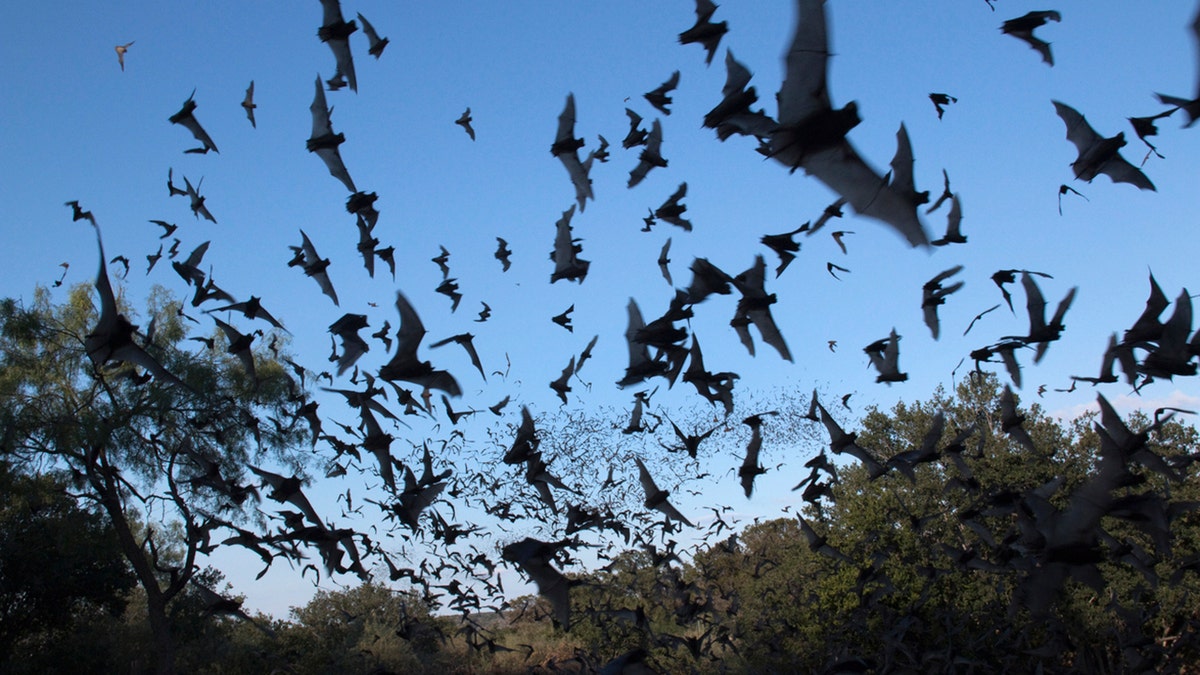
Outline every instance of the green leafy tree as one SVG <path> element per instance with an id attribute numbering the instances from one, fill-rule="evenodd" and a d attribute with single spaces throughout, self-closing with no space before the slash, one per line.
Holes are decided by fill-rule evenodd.
<path id="1" fill-rule="evenodd" d="M 146 332 L 137 338 L 148 352 L 185 385 L 158 380 L 123 362 L 94 364 L 85 345 L 97 319 L 90 286 L 73 287 L 66 301 L 55 305 L 46 289 L 38 289 L 29 307 L 11 299 L 0 302 L 0 425 L 4 430 L 2 449 L 6 461 L 31 472 L 46 469 L 66 472 L 71 478 L 71 491 L 88 507 L 106 515 L 120 549 L 144 594 L 157 672 L 174 672 L 176 646 L 168 608 L 195 577 L 197 552 L 210 548 L 213 529 L 238 521 L 249 522 L 254 514 L 255 491 L 242 480 L 247 463 L 270 458 L 297 466 L 301 433 L 292 420 L 303 395 L 273 356 L 257 352 L 257 376 L 253 376 L 217 342 L 215 348 L 190 352 L 178 304 L 159 288 L 148 299 Z M 155 523 L 177 521 L 180 529 L 175 537 Z M 284 424 L 262 424 L 268 415 Z"/>
<path id="2" fill-rule="evenodd" d="M 96 663 L 104 641 L 84 639 L 89 617 L 118 617 L 125 607 L 125 593 L 135 582 L 122 554 L 112 528 L 102 514 L 83 508 L 66 494 L 66 484 L 56 475 L 30 476 L 15 472 L 7 462 L 0 460 L 0 656 L 0 671 L 45 671 L 41 658 L 51 645 L 72 645 L 55 651 L 63 661 L 68 653 L 79 657 L 75 664 Z"/>

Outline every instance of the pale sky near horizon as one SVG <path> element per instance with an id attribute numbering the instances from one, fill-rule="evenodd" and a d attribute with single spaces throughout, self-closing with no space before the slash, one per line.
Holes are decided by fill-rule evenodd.
<path id="1" fill-rule="evenodd" d="M 1062 20 L 1036 29 L 1053 46 L 1053 68 L 1025 44 L 998 31 L 1003 21 L 1043 7 L 1006 0 L 942 0 L 922 3 L 828 2 L 831 52 L 829 90 L 834 107 L 855 100 L 863 120 L 848 136 L 870 165 L 886 171 L 901 121 L 913 142 L 917 188 L 940 194 L 943 168 L 962 201 L 964 245 L 916 252 L 879 222 L 848 215 L 806 238 L 795 262 L 776 280 L 777 259 L 759 240 L 816 218 L 836 196 L 814 179 L 762 158 L 749 138 L 720 141 L 700 121 L 721 96 L 726 48 L 752 71 L 761 106 L 771 115 L 794 22 L 794 2 L 726 0 L 712 17 L 730 26 L 710 67 L 699 45 L 679 45 L 676 36 L 694 22 L 692 1 L 342 3 L 347 20 L 361 11 L 390 43 L 379 60 L 369 57 L 362 31 L 351 36 L 359 91 L 326 92 L 345 163 L 359 189 L 379 193 L 377 238 L 397 247 L 395 283 L 379 261 L 372 280 L 362 266 L 346 190 L 306 148 L 315 77 L 330 78 L 335 57 L 315 35 L 322 18 L 320 3 L 148 3 L 97 4 L 74 0 L 47 5 L 17 4 L 1 32 L 0 55 L 13 75 L 0 110 L 0 202 L 6 214 L 0 295 L 29 299 L 36 284 L 50 285 L 69 262 L 65 284 L 92 282 L 96 267 L 95 239 L 62 202 L 75 199 L 97 216 L 109 255 L 131 259 L 126 293 L 136 306 L 153 283 L 186 293 L 165 257 L 148 276 L 145 257 L 163 243 L 151 218 L 178 223 L 181 255 L 211 239 L 204 269 L 240 300 L 255 294 L 293 333 L 292 351 L 314 371 L 328 368 L 328 326 L 345 312 L 368 314 L 371 332 L 397 323 L 395 292 L 403 290 L 430 331 L 420 355 L 453 372 L 463 386 L 462 408 L 482 408 L 511 393 L 506 423 L 526 404 L 537 413 L 558 408 L 547 383 L 597 334 L 596 354 L 575 383 L 570 406 L 628 408 L 638 387 L 616 389 L 626 364 L 626 304 L 634 297 L 648 321 L 663 312 L 673 292 L 654 262 L 669 236 L 674 287 L 687 287 L 691 259 L 704 256 L 733 275 L 765 256 L 774 315 L 795 358 L 790 364 L 756 338 L 758 355 L 750 358 L 729 325 L 735 298 L 717 296 L 698 306 L 690 329 L 701 338 L 708 369 L 738 372 L 737 392 L 820 388 L 833 401 L 850 392 L 852 410 L 835 410 L 848 427 L 867 405 L 919 399 L 966 376 L 969 351 L 1029 330 L 1020 283 L 1012 285 L 1014 313 L 1000 307 L 961 336 L 973 316 L 1002 301 L 989 276 L 1001 268 L 1031 269 L 1053 275 L 1038 282 L 1051 308 L 1077 285 L 1065 332 L 1036 367 L 1025 353 L 1023 399 L 1068 416 L 1093 403 L 1098 390 L 1123 407 L 1200 406 L 1196 378 L 1154 382 L 1135 398 L 1124 383 L 1063 393 L 1072 375 L 1095 376 L 1109 335 L 1127 329 L 1143 310 L 1151 270 L 1172 301 L 1186 288 L 1200 290 L 1195 261 L 1200 242 L 1200 126 L 1184 130 L 1182 112 L 1159 121 L 1158 151 L 1143 164 L 1155 193 L 1100 177 L 1089 184 L 1072 178 L 1073 147 L 1051 101 L 1071 104 L 1105 137 L 1125 132 L 1124 157 L 1138 165 L 1148 153 L 1126 119 L 1164 110 L 1153 93 L 1198 96 L 1200 49 L 1189 27 L 1198 9 L 1194 0 L 1161 0 L 1151 9 L 1116 0 L 1059 2 Z M 575 201 L 568 175 L 549 151 L 567 94 L 574 93 L 583 154 L 605 136 L 613 159 L 592 169 L 595 199 L 571 221 L 591 270 L 583 283 L 549 283 L 555 220 Z M 794 474 L 821 447 L 773 448 L 768 426 L 763 464 L 771 468 L 748 503 L 731 477 L 712 490 L 748 519 L 799 503 Z M 222 567 L 252 607 L 282 616 L 313 590 L 283 563 L 256 584 L 257 561 Z M 662 124 L 667 167 L 652 170 L 642 185 L 625 187 L 638 150 L 623 150 L 627 107 Z M 921 319 L 921 284 L 958 263 L 965 286 L 941 307 L 942 337 L 934 342 Z M 285 266 L 304 229 L 325 258 L 341 302 L 337 308 L 299 269 Z M 892 386 L 877 383 L 862 348 L 893 330 L 901 335 L 900 365 L 910 379 Z M 686 181 L 691 233 L 662 222 L 644 234 L 642 218 Z M 184 155 L 196 142 L 186 130 L 167 121 L 194 89 L 198 117 L 221 152 Z M 192 218 L 186 199 L 167 197 L 167 168 L 201 185 L 217 224 Z M 482 379 L 457 346 L 429 350 L 428 343 L 464 331 L 474 332 L 486 373 L 509 369 L 509 376 Z M 439 293 L 438 246 L 450 251 L 449 267 L 464 296 L 456 313 Z M 641 97 L 680 70 L 670 116 L 659 114 Z M 684 406 L 697 399 L 690 385 L 657 392 L 654 406 Z M 382 344 L 371 339 L 362 367 L 376 368 L 388 359 Z M 336 514 L 335 496 L 353 483 L 335 483 L 321 490 L 322 509 Z M 254 80 L 257 128 L 252 128 L 239 103 Z M 940 121 L 927 95 L 933 91 L 957 96 Z M 493 258 L 498 236 L 514 251 L 509 273 Z M 944 232 L 947 207 L 924 218 L 932 238 Z M 452 122 L 470 106 L 477 141 Z M 549 320 L 574 303 L 572 333 Z M 732 442 L 727 462 L 711 470 L 718 477 L 741 456 Z M 122 72 L 112 47 L 132 41 Z M 1083 193 L 1065 195 L 1058 213 L 1060 183 Z M 846 230 L 844 254 L 829 234 Z M 851 270 L 832 278 L 827 261 Z M 493 318 L 475 323 L 483 301 Z"/>

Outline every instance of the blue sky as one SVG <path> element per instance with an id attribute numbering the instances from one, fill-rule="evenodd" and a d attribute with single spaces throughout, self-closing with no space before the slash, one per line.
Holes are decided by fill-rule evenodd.
<path id="1" fill-rule="evenodd" d="M 11 76 L 0 115 L 0 203 L 6 212 L 0 294 L 29 298 L 35 285 L 52 283 L 68 261 L 67 283 L 90 282 L 95 272 L 95 240 L 62 203 L 76 198 L 98 218 L 109 254 L 132 260 L 126 293 L 139 300 L 154 282 L 185 292 L 165 259 L 147 277 L 144 257 L 159 246 L 154 218 L 178 223 L 183 253 L 211 239 L 205 262 L 216 282 L 241 300 L 253 294 L 293 332 L 292 350 L 314 369 L 326 368 L 327 326 L 347 311 L 368 314 L 372 333 L 387 320 L 396 328 L 395 291 L 404 290 L 430 331 L 422 356 L 453 372 L 464 387 L 463 407 L 491 405 L 506 393 L 537 412 L 559 405 L 547 385 L 594 334 L 601 337 L 570 405 L 628 407 L 635 389 L 616 389 L 626 363 L 625 306 L 634 297 L 648 320 L 662 312 L 672 293 L 654 261 L 669 236 L 675 286 L 687 285 L 691 259 L 703 256 L 735 275 L 763 254 L 772 270 L 777 261 L 758 239 L 814 220 L 836 196 L 815 180 L 761 158 L 750 139 L 717 140 L 700 119 L 720 99 L 726 48 L 752 71 L 762 107 L 771 115 L 796 11 L 788 0 L 723 2 L 714 17 L 731 26 L 709 68 L 700 47 L 676 42 L 694 20 L 692 1 L 342 3 L 347 20 L 361 11 L 391 43 L 378 61 L 369 56 L 362 31 L 352 36 L 359 91 L 327 92 L 344 160 L 359 189 L 379 193 L 377 238 L 398 248 L 395 283 L 380 263 L 372 280 L 360 264 L 346 190 L 307 149 L 314 78 L 332 76 L 334 56 L 317 38 L 320 4 L 214 2 L 21 4 L 11 7 L 0 50 Z M 1109 334 L 1127 328 L 1143 309 L 1151 269 L 1172 300 L 1185 287 L 1200 289 L 1194 265 L 1199 220 L 1200 130 L 1181 128 L 1182 114 L 1160 121 L 1156 143 L 1165 158 L 1150 157 L 1144 167 L 1157 193 L 1099 178 L 1090 184 L 1071 179 L 1076 153 L 1050 100 L 1073 105 L 1104 137 L 1126 132 L 1125 157 L 1137 165 L 1147 152 L 1125 119 L 1161 111 L 1153 92 L 1194 97 L 1200 65 L 1189 25 L 1197 9 L 1191 0 L 1161 0 L 1151 10 L 1115 0 L 1058 3 L 1064 20 L 1037 29 L 1055 51 L 1055 67 L 998 29 L 1002 21 L 1042 7 L 1000 0 L 994 13 L 982 0 L 894 3 L 829 1 L 831 51 L 829 90 L 835 107 L 856 100 L 863 121 L 849 136 L 869 164 L 886 170 L 901 121 L 913 140 L 917 188 L 940 193 L 943 168 L 962 201 L 968 245 L 916 252 L 881 224 L 849 215 L 803 241 L 797 261 L 766 289 L 779 297 L 772 310 L 796 360 L 788 364 L 763 344 L 751 359 L 728 324 L 736 301 L 718 296 L 699 306 L 693 323 L 710 369 L 739 372 L 738 392 L 820 388 L 832 400 L 851 392 L 854 411 L 837 410 L 848 426 L 864 405 L 927 397 L 971 350 L 1028 329 L 1022 291 L 1014 287 L 1015 315 L 997 309 L 960 337 L 973 316 L 1002 300 L 989 275 L 1002 268 L 1026 268 L 1054 275 L 1040 284 L 1050 305 L 1078 285 L 1065 333 L 1036 368 L 1025 355 L 1025 400 L 1046 383 L 1045 408 L 1068 414 L 1095 400 L 1090 386 L 1062 395 L 1071 375 L 1095 375 Z M 548 151 L 567 94 L 574 92 L 584 153 L 604 134 L 613 159 L 592 169 L 595 200 L 571 222 L 592 268 L 583 284 L 549 283 L 555 222 L 575 197 L 564 169 Z M 666 166 L 626 189 L 638 150 L 622 150 L 627 107 L 662 121 Z M 795 503 L 793 470 L 766 474 L 748 503 L 731 476 L 710 488 L 748 518 Z M 252 586 L 249 575 L 226 569 L 252 605 L 278 613 L 305 600 L 312 587 L 284 569 Z M 921 284 L 958 263 L 965 286 L 941 307 L 942 338 L 934 342 L 921 320 Z M 337 307 L 287 261 L 303 227 L 325 258 L 342 304 Z M 861 348 L 894 329 L 901 335 L 902 384 L 878 385 Z M 690 233 L 663 222 L 643 234 L 641 218 L 686 180 Z M 487 373 L 512 364 L 508 381 L 482 380 L 458 348 L 427 350 L 429 341 L 473 331 Z M 197 115 L 221 153 L 183 154 L 196 144 L 184 128 L 166 122 L 194 89 Z M 167 169 L 198 182 L 218 223 L 194 220 L 185 199 L 167 198 Z M 1195 379 L 1153 383 L 1141 392 L 1145 404 L 1200 404 Z M 456 313 L 434 289 L 442 279 L 433 258 L 444 245 L 464 298 Z M 681 70 L 670 117 L 658 115 L 641 96 Z M 763 464 L 801 464 L 821 446 L 773 447 L 768 426 Z M 688 406 L 697 396 L 684 386 L 656 394 L 654 405 Z M 250 80 L 256 81 L 257 128 L 251 128 L 239 104 Z M 939 122 L 927 95 L 932 91 L 958 97 Z M 501 236 L 514 252 L 507 274 L 492 255 Z M 474 114 L 475 142 L 453 122 L 468 105 Z M 370 339 L 372 350 L 360 363 L 374 369 L 387 360 L 381 344 Z M 573 334 L 549 321 L 574 303 Z M 934 238 L 945 226 L 946 207 L 925 219 Z M 1057 188 L 1065 182 L 1087 197 L 1066 196 L 1057 212 Z M 133 40 L 122 73 L 112 47 Z M 852 270 L 837 281 L 825 271 L 829 261 Z M 1112 400 L 1130 393 L 1122 383 L 1102 390 Z M 483 301 L 494 313 L 487 323 L 474 322 Z M 846 255 L 828 235 L 846 229 Z M 730 442 L 728 464 L 735 467 L 740 446 Z M 330 486 L 325 504 L 347 485 Z"/>

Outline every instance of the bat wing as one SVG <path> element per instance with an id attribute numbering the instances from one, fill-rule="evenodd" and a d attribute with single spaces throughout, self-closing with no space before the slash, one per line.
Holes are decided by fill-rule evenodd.
<path id="1" fill-rule="evenodd" d="M 868 166 L 848 141 L 844 141 L 838 145 L 806 154 L 800 162 L 807 173 L 814 176 L 841 196 L 858 214 L 879 220 L 892 227 L 914 247 L 930 245 L 924 226 L 918 218 L 914 201 L 890 186 L 884 178 Z"/>
<path id="2" fill-rule="evenodd" d="M 831 105 L 826 83 L 829 52 L 824 0 L 799 0 L 796 31 L 785 59 L 786 76 L 778 93 L 778 117 L 781 125 L 794 125 L 816 113 L 830 109 Z"/>
<path id="3" fill-rule="evenodd" d="M 1080 155 L 1082 155 L 1104 139 L 1090 126 L 1082 114 L 1073 108 L 1058 101 L 1052 101 L 1057 113 L 1064 122 L 1066 126 L 1067 139 L 1075 145 Z"/>
<path id="4" fill-rule="evenodd" d="M 1100 167 L 1099 171 L 1107 175 L 1114 182 L 1121 182 L 1133 184 L 1140 189 L 1155 191 L 1155 186 L 1143 172 L 1118 154 L 1116 154 Z"/>
<path id="5" fill-rule="evenodd" d="M 1029 336 L 1035 336 L 1046 330 L 1045 313 L 1046 302 L 1037 284 L 1028 273 L 1023 273 L 1021 281 L 1026 293 L 1028 311 L 1030 323 L 1030 329 Z"/>

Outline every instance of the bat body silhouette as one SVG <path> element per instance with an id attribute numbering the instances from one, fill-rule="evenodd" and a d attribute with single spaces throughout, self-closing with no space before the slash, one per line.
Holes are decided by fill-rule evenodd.
<path id="1" fill-rule="evenodd" d="M 471 125 L 472 119 L 470 107 L 467 107 L 466 109 L 454 123 L 462 127 L 473 141 L 475 140 L 475 131 Z"/>
<path id="2" fill-rule="evenodd" d="M 626 149 L 645 144 L 648 136 L 648 132 L 640 127 L 643 118 L 637 113 L 627 107 L 625 111 L 628 118 L 630 127 L 628 132 L 622 143 L 623 147 Z"/>
<path id="3" fill-rule="evenodd" d="M 1123 182 L 1132 184 L 1141 189 L 1154 191 L 1155 187 L 1142 171 L 1124 159 L 1118 152 L 1126 143 L 1123 131 L 1110 139 L 1102 137 L 1089 125 L 1083 115 L 1069 106 L 1058 101 L 1053 101 L 1057 113 L 1064 122 L 1067 129 L 1067 137 L 1078 149 L 1078 157 L 1071 165 L 1076 178 L 1089 182 L 1101 173 L 1105 174 L 1114 182 Z"/>
<path id="4" fill-rule="evenodd" d="M 656 167 L 667 167 L 668 161 L 661 156 L 662 130 L 660 121 L 655 119 L 647 136 L 644 147 L 639 156 L 639 162 L 630 173 L 628 187 L 632 188 L 641 182 L 646 176 L 650 170 Z"/>
<path id="5" fill-rule="evenodd" d="M 888 338 L 879 340 L 864 348 L 864 352 L 868 354 L 871 365 L 875 367 L 879 374 L 875 381 L 888 383 L 904 381 L 908 379 L 907 373 L 900 372 L 898 364 L 898 346 L 900 337 L 893 328 Z"/>
<path id="6" fill-rule="evenodd" d="M 654 107 L 666 115 L 670 115 L 671 112 L 668 106 L 672 103 L 672 99 L 668 94 L 677 87 L 680 79 L 680 71 L 676 70 L 668 79 L 655 89 L 644 94 L 643 97 Z"/>
<path id="7" fill-rule="evenodd" d="M 453 397 L 461 396 L 461 390 L 455 378 L 444 370 L 435 370 L 428 361 L 421 361 L 417 355 L 417 351 L 426 333 L 424 326 L 415 310 L 402 293 L 397 292 L 396 308 L 400 316 L 400 323 L 396 339 L 396 351 L 391 360 L 380 369 L 379 378 L 390 381 L 401 380 L 420 385 L 427 388 L 441 390 Z"/>
<path id="8" fill-rule="evenodd" d="M 194 101 L 194 90 L 178 112 L 168 118 L 172 124 L 180 124 L 189 130 L 197 141 L 202 143 L 202 147 L 186 150 L 185 153 L 204 154 L 210 151 L 219 152 L 215 144 L 194 116 L 197 105 Z"/>
<path id="9" fill-rule="evenodd" d="M 120 68 L 123 72 L 125 68 L 125 56 L 129 49 L 134 44 L 134 40 L 127 43 L 115 46 L 114 48 L 118 58 Z"/>
<path id="10" fill-rule="evenodd" d="M 758 330 L 764 342 L 774 347 L 785 360 L 792 361 L 792 355 L 770 312 L 770 305 L 776 302 L 775 294 L 767 294 L 764 287 L 766 266 L 762 256 L 758 255 L 752 267 L 733 278 L 732 282 L 742 295 L 738 303 L 735 318 L 731 323 L 737 331 L 743 343 L 753 356 L 755 352 L 747 326 L 752 323 Z"/>
<path id="11" fill-rule="evenodd" d="M 1191 99 L 1161 94 L 1156 94 L 1158 98 L 1163 104 L 1175 106 L 1183 110 L 1188 119 L 1183 126 L 1190 127 L 1200 118 L 1200 63 L 1198 63 L 1196 93 L 1195 97 Z M 1200 7 L 1190 25 L 1193 41 L 1196 48 L 1200 54 Z"/>
<path id="12" fill-rule="evenodd" d="M 1061 14 L 1057 11 L 1050 10 L 1048 11 L 1032 11 L 1020 17 L 1008 20 L 1003 23 L 1000 29 L 1004 34 L 1011 35 L 1025 42 L 1042 56 L 1042 61 L 1053 67 L 1054 61 L 1049 43 L 1042 40 L 1034 35 L 1032 31 L 1050 21 L 1061 22 Z"/>
<path id="13" fill-rule="evenodd" d="M 206 198 L 199 193 L 199 187 L 204 177 L 196 186 L 192 186 L 185 175 L 185 189 L 184 194 L 190 198 L 190 206 L 195 218 L 203 217 L 213 223 L 217 222 L 215 218 L 208 209 L 205 202 Z"/>
<path id="14" fill-rule="evenodd" d="M 654 217 L 679 227 L 687 231 L 692 231 L 692 223 L 681 216 L 688 208 L 680 202 L 687 194 L 687 183 L 683 182 L 671 196 L 659 207 L 653 213 Z"/>
<path id="15" fill-rule="evenodd" d="M 733 57 L 731 50 L 727 50 L 725 62 L 727 71 L 726 80 L 722 90 L 722 100 L 704 116 L 703 126 L 716 130 L 718 138 L 723 141 L 734 134 L 751 135 L 761 139 L 767 138 L 776 127 L 776 122 L 761 110 L 753 111 L 749 107 L 757 101 L 757 93 L 753 87 L 748 87 L 752 75 L 748 69 Z"/>
<path id="16" fill-rule="evenodd" d="M 100 263 L 95 285 L 100 298 L 100 312 L 95 326 L 84 338 L 85 349 L 94 366 L 100 367 L 110 362 L 127 362 L 139 366 L 152 374 L 156 379 L 176 385 L 191 391 L 190 387 L 163 367 L 160 362 L 148 353 L 133 340 L 137 328 L 119 311 L 108 274 L 102 240 L 97 226 L 97 240 L 100 253 Z"/>
<path id="17" fill-rule="evenodd" d="M 316 80 L 314 100 L 310 106 L 312 118 L 312 130 L 310 138 L 306 142 L 306 146 L 309 151 L 317 154 L 322 160 L 332 176 L 342 182 L 351 193 L 358 192 L 340 156 L 339 145 L 345 141 L 345 134 L 333 132 L 330 119 L 331 109 L 327 106 L 326 99 L 319 74 Z"/>
<path id="18" fill-rule="evenodd" d="M 357 332 L 362 329 L 368 327 L 367 315 L 347 313 L 329 326 L 329 332 L 342 340 L 342 353 L 337 359 L 337 375 L 340 376 L 347 370 L 364 354 L 369 351 L 369 346 Z"/>
<path id="19" fill-rule="evenodd" d="M 585 163 L 579 159 L 578 151 L 584 144 L 583 139 L 574 137 L 574 128 L 576 116 L 573 93 L 568 95 L 563 111 L 559 115 L 555 140 L 551 147 L 551 153 L 561 161 L 568 174 L 576 193 L 576 199 L 580 212 L 584 211 L 587 199 L 594 199 L 591 182 L 589 175 L 591 164 L 591 157 Z"/>
<path id="20" fill-rule="evenodd" d="M 357 91 L 357 85 L 353 59 L 349 44 L 349 36 L 358 29 L 354 21 L 346 22 L 342 14 L 339 0 L 321 0 L 323 11 L 323 21 L 318 31 L 318 38 L 329 46 L 335 58 L 336 66 L 335 74 L 330 83 L 331 88 L 340 88 L 346 81 L 352 91 Z"/>
<path id="21" fill-rule="evenodd" d="M 508 242 L 502 238 L 497 237 L 497 248 L 493 256 L 502 263 L 502 271 L 507 272 L 511 266 L 511 259 L 512 252 L 508 247 Z"/>
<path id="22" fill-rule="evenodd" d="M 550 258 L 555 264 L 555 269 L 551 276 L 551 284 L 561 279 L 581 282 L 586 277 L 590 262 L 579 258 L 578 254 L 582 251 L 582 247 L 572 237 L 570 222 L 576 206 L 572 205 L 556 223 L 556 233 L 554 249 L 551 253 Z"/>
<path id="23" fill-rule="evenodd" d="M 942 283 L 952 276 L 956 275 L 964 268 L 961 264 L 940 273 L 923 285 L 922 306 L 925 324 L 930 328 L 933 339 L 938 340 L 940 331 L 940 324 L 937 314 L 937 307 L 945 302 L 945 298 L 958 290 L 965 284 L 961 281 L 943 287 Z"/>
<path id="24" fill-rule="evenodd" d="M 677 508 L 668 501 L 671 492 L 659 488 L 645 465 L 640 458 L 635 457 L 635 461 L 639 470 L 639 479 L 645 494 L 644 504 L 646 508 L 656 509 L 668 518 L 693 527 L 692 523 L 679 512 Z"/>
<path id="25" fill-rule="evenodd" d="M 387 37 L 381 38 L 372 24 L 359 12 L 356 17 L 362 25 L 363 30 L 368 39 L 368 53 L 378 59 L 390 41 Z"/>
<path id="26" fill-rule="evenodd" d="M 961 233 L 961 227 L 962 215 L 961 202 L 957 194 L 950 196 L 951 202 L 951 206 L 947 216 L 947 227 L 944 236 L 931 242 L 931 245 L 939 247 L 954 243 L 963 244 L 967 243 L 967 237 Z"/>
<path id="27" fill-rule="evenodd" d="M 847 133 L 860 122 L 856 104 L 852 102 L 837 110 L 832 108 L 826 82 L 829 51 L 824 0 L 798 0 L 798 18 L 794 38 L 785 59 L 785 78 L 777 97 L 779 102 L 778 127 L 769 137 L 769 155 L 793 170 L 802 168 L 840 195 L 859 214 L 882 221 L 899 233 L 914 247 L 928 245 L 928 238 L 917 214 L 913 197 L 898 180 L 888 181 L 867 165 L 846 138 Z"/>
<path id="28" fill-rule="evenodd" d="M 939 120 L 942 120 L 945 110 L 945 106 L 955 103 L 959 100 L 955 97 L 944 93 L 931 93 L 928 95 L 935 108 Z"/>
<path id="29" fill-rule="evenodd" d="M 1021 279 L 1027 298 L 1027 307 L 1030 323 L 1029 335 L 1025 336 L 1009 336 L 1002 339 L 1016 339 L 1028 344 L 1038 344 L 1034 363 L 1040 362 L 1048 346 L 1048 342 L 1058 340 L 1064 327 L 1062 321 L 1074 298 L 1078 287 L 1072 287 L 1060 302 L 1051 320 L 1047 322 L 1045 316 L 1046 302 L 1037 284 L 1028 272 L 1023 272 Z"/>
<path id="30" fill-rule="evenodd" d="M 710 0 L 696 0 L 695 14 L 696 20 L 692 27 L 680 33 L 678 37 L 680 44 L 700 44 L 706 50 L 706 64 L 710 64 L 723 36 L 728 30 L 728 23 L 723 21 L 716 23 L 710 21 L 718 6 Z"/>
<path id="31" fill-rule="evenodd" d="M 247 89 L 243 100 L 241 104 L 252 127 L 256 128 L 255 111 L 257 107 L 253 100 L 255 87 L 253 79 Z"/>
<path id="32" fill-rule="evenodd" d="M 301 247 L 289 246 L 295 255 L 288 266 L 301 266 L 305 274 L 316 281 L 324 294 L 330 297 L 337 307 L 339 304 L 337 295 L 327 273 L 327 269 L 330 263 L 329 259 L 320 257 L 311 241 L 302 229 L 302 243 Z"/>

